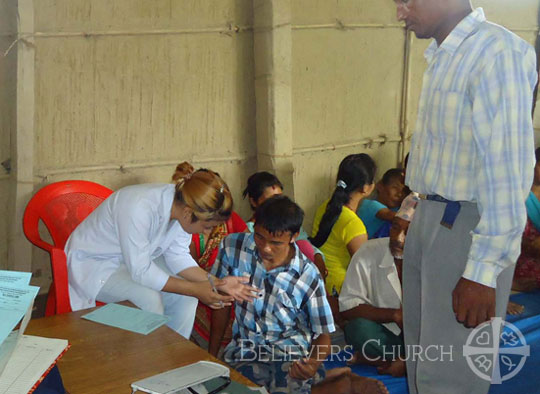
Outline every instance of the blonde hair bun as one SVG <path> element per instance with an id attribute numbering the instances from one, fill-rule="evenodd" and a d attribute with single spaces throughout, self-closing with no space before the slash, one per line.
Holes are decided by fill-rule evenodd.
<path id="1" fill-rule="evenodd" d="M 172 181 L 176 183 L 179 183 L 189 179 L 194 172 L 195 170 L 193 166 L 189 163 L 189 162 L 185 161 L 179 164 L 178 164 L 173 175 L 172 176 Z"/>

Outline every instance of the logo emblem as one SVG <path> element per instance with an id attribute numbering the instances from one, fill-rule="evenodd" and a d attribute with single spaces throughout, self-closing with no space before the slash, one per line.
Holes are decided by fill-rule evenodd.
<path id="1" fill-rule="evenodd" d="M 474 329 L 468 336 L 466 343 L 463 347 L 463 353 L 471 370 L 479 377 L 494 384 L 499 384 L 515 376 L 522 368 L 527 358 L 530 354 L 530 348 L 520 330 L 512 324 L 504 321 L 500 317 L 496 317 L 492 321 L 484 323 Z"/>

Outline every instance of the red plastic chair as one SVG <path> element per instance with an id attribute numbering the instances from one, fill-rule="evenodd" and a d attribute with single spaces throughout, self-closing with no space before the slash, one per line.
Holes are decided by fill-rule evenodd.
<path id="1" fill-rule="evenodd" d="M 71 311 L 68 287 L 67 263 L 64 248 L 68 238 L 74 229 L 101 203 L 110 195 L 113 191 L 99 184 L 87 181 L 76 180 L 58 182 L 45 186 L 34 195 L 26 207 L 23 219 L 23 229 L 28 241 L 50 253 L 53 281 L 49 290 L 45 312 L 46 316 L 70 312 Z M 53 245 L 42 240 L 39 233 L 38 226 L 40 220 L 45 224 L 52 238 Z"/>

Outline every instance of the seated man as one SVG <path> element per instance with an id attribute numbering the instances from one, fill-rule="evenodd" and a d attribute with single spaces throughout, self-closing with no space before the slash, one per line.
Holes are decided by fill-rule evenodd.
<path id="1" fill-rule="evenodd" d="M 261 290 L 258 298 L 252 303 L 236 303 L 232 342 L 224 350 L 224 359 L 245 376 L 257 384 L 265 386 L 271 393 L 361 393 L 388 393 L 382 382 L 353 375 L 347 367 L 326 372 L 322 363 L 331 350 L 329 333 L 335 330 L 330 308 L 327 301 L 324 285 L 315 265 L 299 252 L 295 242 L 303 220 L 303 210 L 286 196 L 277 196 L 269 199 L 256 209 L 254 233 L 233 234 L 224 239 L 217 261 L 212 270 L 220 278 L 232 272 L 237 273 Z M 225 319 L 229 318 L 228 307 L 216 311 Z"/>
<path id="2" fill-rule="evenodd" d="M 393 258 L 389 248 L 389 238 L 382 238 L 369 241 L 360 247 L 351 260 L 339 298 L 340 311 L 347 322 L 344 328 L 346 342 L 354 347 L 355 353 L 354 362 L 365 363 L 379 366 L 379 373 L 401 376 L 405 375 L 405 363 L 402 359 L 404 355 L 404 345 L 402 333 L 401 282 L 401 260 Z"/>
<path id="3" fill-rule="evenodd" d="M 388 237 L 391 223 L 404 198 L 404 177 L 403 170 L 398 168 L 394 168 L 387 171 L 376 185 L 377 197 L 375 200 L 367 199 L 362 200 L 357 210 L 357 214 L 365 225 L 368 233 L 368 239 Z"/>

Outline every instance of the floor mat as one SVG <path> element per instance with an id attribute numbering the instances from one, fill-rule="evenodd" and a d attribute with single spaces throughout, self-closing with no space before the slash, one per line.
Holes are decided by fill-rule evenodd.
<path id="1" fill-rule="evenodd" d="M 529 393 L 540 393 L 540 380 L 538 376 L 538 371 L 540 371 L 540 292 L 526 293 L 515 294 L 510 297 L 512 301 L 525 306 L 525 310 L 522 314 L 515 316 L 508 315 L 506 321 L 512 324 L 520 330 L 524 337 L 526 342 L 530 347 L 530 355 L 526 360 L 521 370 L 513 377 L 499 384 L 492 384 L 489 393 L 494 394 Z M 384 382 L 391 394 L 409 394 L 405 377 L 399 378 L 395 378 L 383 375 L 378 375 L 375 367 L 357 365 L 352 367 L 353 372 L 359 375 L 378 379 Z M 339 357 L 335 357 L 333 361 L 329 359 L 324 363 L 327 369 L 346 366 L 346 361 L 337 361 L 348 358 L 347 352 L 342 352 Z"/>

